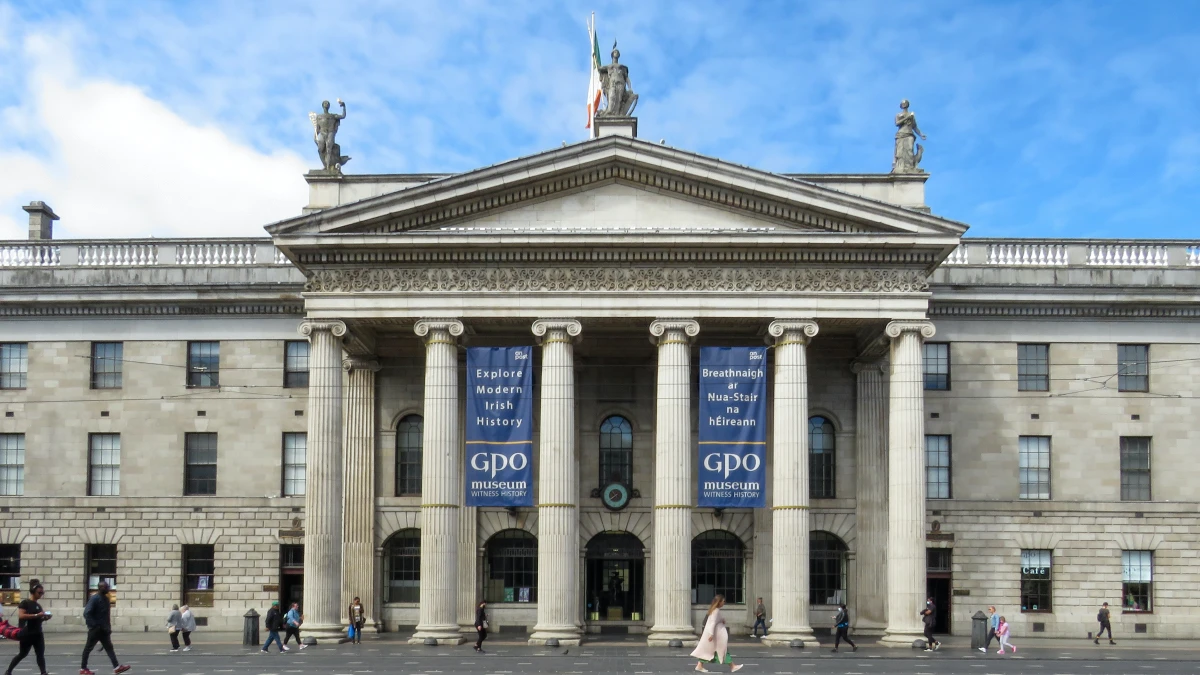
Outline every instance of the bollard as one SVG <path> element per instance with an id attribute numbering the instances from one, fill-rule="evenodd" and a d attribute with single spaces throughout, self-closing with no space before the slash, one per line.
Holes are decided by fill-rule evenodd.
<path id="1" fill-rule="evenodd" d="M 252 607 L 244 616 L 243 641 L 243 645 L 248 646 L 260 646 L 259 620 L 259 615 Z"/>
<path id="2" fill-rule="evenodd" d="M 981 611 L 977 611 L 972 617 L 971 648 L 976 649 L 985 648 L 988 640 L 988 616 Z"/>

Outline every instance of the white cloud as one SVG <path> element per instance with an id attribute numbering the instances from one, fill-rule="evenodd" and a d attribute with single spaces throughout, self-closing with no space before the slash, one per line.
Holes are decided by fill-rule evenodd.
<path id="1" fill-rule="evenodd" d="M 0 112 L 11 136 L 0 145 L 0 239 L 22 239 L 28 231 L 19 205 L 33 199 L 47 201 L 62 219 L 56 226 L 56 237 L 91 238 L 163 236 L 264 236 L 262 225 L 299 214 L 308 197 L 302 175 L 311 165 L 292 151 L 263 152 L 237 142 L 217 126 L 193 124 L 130 84 L 79 76 L 63 41 L 36 34 L 26 39 L 22 59 L 27 63 L 26 91 L 19 104 Z"/>

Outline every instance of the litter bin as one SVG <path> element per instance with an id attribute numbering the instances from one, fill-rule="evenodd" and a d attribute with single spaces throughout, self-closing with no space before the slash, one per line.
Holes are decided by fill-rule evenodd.
<path id="1" fill-rule="evenodd" d="M 243 645 L 248 646 L 260 646 L 259 619 L 259 615 L 252 607 L 244 616 Z"/>
<path id="2" fill-rule="evenodd" d="M 971 647 L 973 649 L 985 648 L 988 637 L 988 617 L 981 611 L 977 611 L 972 618 Z"/>

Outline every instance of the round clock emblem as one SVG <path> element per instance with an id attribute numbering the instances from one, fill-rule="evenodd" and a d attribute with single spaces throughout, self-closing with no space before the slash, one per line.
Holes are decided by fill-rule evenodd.
<path id="1" fill-rule="evenodd" d="M 629 499 L 629 490 L 623 485 L 619 483 L 612 483 L 605 487 L 602 492 L 601 496 L 603 504 L 611 510 L 619 510 L 627 506 Z"/>

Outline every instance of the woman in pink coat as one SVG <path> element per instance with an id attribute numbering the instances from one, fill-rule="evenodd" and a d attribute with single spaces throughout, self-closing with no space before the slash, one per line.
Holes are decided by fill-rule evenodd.
<path id="1" fill-rule="evenodd" d="M 723 595 L 718 594 L 713 599 L 707 612 L 704 630 L 696 648 L 690 655 L 698 659 L 695 670 L 701 672 L 710 672 L 703 666 L 704 662 L 717 663 L 725 663 L 731 665 L 731 672 L 738 672 L 744 666 L 734 664 L 731 656 L 728 652 L 729 631 L 720 609 L 726 603 Z"/>

